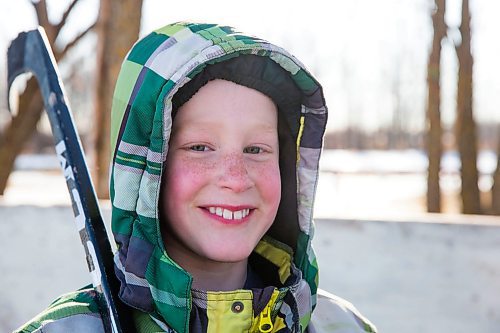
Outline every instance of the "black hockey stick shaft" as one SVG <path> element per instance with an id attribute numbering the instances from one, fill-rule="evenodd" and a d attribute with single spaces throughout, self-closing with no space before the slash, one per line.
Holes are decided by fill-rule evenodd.
<path id="1" fill-rule="evenodd" d="M 85 252 L 88 266 L 95 290 L 98 292 L 105 330 L 113 333 L 134 331 L 130 311 L 118 298 L 119 282 L 114 273 L 113 255 L 92 182 L 90 178 L 81 143 L 74 124 L 54 57 L 44 30 L 40 27 L 37 29 L 20 33 L 17 38 L 13 40 L 8 50 L 8 89 L 9 93 L 13 81 L 20 74 L 30 72 L 37 78 L 51 126 L 58 158 L 66 180 L 71 199 L 77 227 Z"/>

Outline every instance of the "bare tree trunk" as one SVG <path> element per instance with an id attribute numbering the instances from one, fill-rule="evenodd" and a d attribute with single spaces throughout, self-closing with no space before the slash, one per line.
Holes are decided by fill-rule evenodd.
<path id="1" fill-rule="evenodd" d="M 445 8 L 446 0 L 436 0 L 436 9 L 432 15 L 432 19 L 434 32 L 431 52 L 429 57 L 427 77 L 428 89 L 427 116 L 427 127 L 426 145 L 429 163 L 428 167 L 427 182 L 427 212 L 441 212 L 441 195 L 439 181 L 440 165 L 442 153 L 442 131 L 440 105 L 440 74 L 441 42 L 446 35 L 447 27 L 444 20 Z"/>
<path id="2" fill-rule="evenodd" d="M 22 98 L 20 98 L 18 107 L 19 111 L 13 119 L 0 138 L 0 167 L 0 195 L 3 195 L 5 188 L 6 188 L 9 176 L 14 166 L 16 157 L 22 149 L 25 142 L 29 140 L 34 133 L 42 112 L 42 99 L 36 79 L 33 76 L 28 82 Z"/>
<path id="3" fill-rule="evenodd" d="M 26 143 L 36 130 L 36 126 L 41 116 L 43 108 L 43 101 L 39 92 L 36 80 L 33 78 L 29 80 L 25 90 L 19 99 L 19 107 L 17 115 L 15 116 L 0 137 L 0 195 L 4 194 L 10 174 L 13 169 L 15 160 Z M 52 46 L 65 23 L 69 14 L 79 0 L 73 0 L 65 12 L 60 22 L 55 25 L 49 22 L 48 18 L 46 0 L 41 0 L 37 1 L 33 0 L 32 3 L 38 19 L 38 24 L 42 26 L 46 31 L 50 43 Z M 89 31 L 93 28 L 93 24 L 77 36 L 61 50 L 54 49 L 54 54 L 57 61 L 63 58 L 67 51 L 72 47 Z"/>
<path id="4" fill-rule="evenodd" d="M 110 161 L 110 114 L 113 94 L 116 81 L 123 60 L 130 48 L 139 36 L 142 7 L 142 0 L 101 0 L 101 7 L 99 19 L 99 32 L 98 65 L 96 79 L 96 97 L 95 110 L 96 114 L 95 151 L 96 155 L 95 168 L 96 191 L 99 198 L 109 198 L 109 178 L 108 174 Z"/>
<path id="5" fill-rule="evenodd" d="M 500 215 L 500 139 L 499 137 L 499 142 L 497 148 L 497 165 L 495 171 L 493 175 L 493 185 L 491 191 L 491 213 L 495 215 Z"/>
<path id="6" fill-rule="evenodd" d="M 459 63 L 457 100 L 456 135 L 461 162 L 461 182 L 462 212 L 466 214 L 476 214 L 481 213 L 479 188 L 478 183 L 477 156 L 477 145 L 476 124 L 473 115 L 473 108 L 472 104 L 473 100 L 473 58 L 471 52 L 471 40 L 469 0 L 462 0 L 462 21 L 460 27 L 462 42 L 456 49 Z"/>

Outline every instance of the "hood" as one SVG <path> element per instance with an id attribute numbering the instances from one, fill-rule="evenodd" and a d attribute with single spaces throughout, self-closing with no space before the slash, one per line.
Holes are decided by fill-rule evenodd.
<path id="1" fill-rule="evenodd" d="M 315 255 L 311 245 L 314 228 L 312 217 L 314 197 L 318 178 L 318 167 L 327 113 L 321 86 L 296 58 L 283 49 L 263 40 L 243 34 L 229 27 L 207 24 L 195 24 L 182 22 L 166 26 L 153 32 L 137 42 L 124 60 L 116 85 L 112 109 L 111 145 L 113 157 L 111 169 L 110 190 L 112 205 L 112 229 L 118 248 L 115 258 L 115 271 L 121 283 L 120 298 L 127 304 L 158 317 L 178 332 L 189 332 L 190 312 L 196 301 L 191 290 L 192 277 L 167 255 L 161 237 L 158 206 L 162 173 L 172 126 L 172 105 L 183 102 L 208 80 L 215 78 L 224 78 L 259 90 L 273 99 L 278 107 L 282 128 L 280 135 L 280 169 L 282 181 L 282 198 L 276 219 L 256 251 L 278 268 L 280 277 L 293 275 L 292 293 L 306 294 L 310 298 L 307 302 L 309 309 L 301 310 L 301 323 L 304 328 L 316 303 L 318 271 Z M 238 77 L 227 70 L 234 67 L 238 73 L 245 73 Z"/>

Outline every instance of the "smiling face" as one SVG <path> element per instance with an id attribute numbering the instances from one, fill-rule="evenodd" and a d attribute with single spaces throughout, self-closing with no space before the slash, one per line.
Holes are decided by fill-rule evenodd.
<path id="1" fill-rule="evenodd" d="M 261 238 L 274 221 L 280 200 L 281 186 L 279 166 L 279 152 L 277 126 L 277 109 L 271 99 L 256 90 L 224 80 L 214 80 L 209 82 L 178 110 L 173 126 L 162 186 L 162 195 L 163 237 L 168 255 L 185 268 L 195 262 L 218 262 L 231 263 L 245 261 Z"/>

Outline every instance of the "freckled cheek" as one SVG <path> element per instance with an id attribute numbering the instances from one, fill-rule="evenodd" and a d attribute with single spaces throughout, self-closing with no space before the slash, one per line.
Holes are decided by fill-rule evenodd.
<path id="1" fill-rule="evenodd" d="M 209 178 L 212 167 L 209 163 L 190 160 L 191 159 L 182 159 L 173 163 L 168 167 L 166 180 L 168 181 L 165 185 L 169 187 L 169 192 L 173 193 L 174 196 L 180 196 L 181 194 L 186 194 L 197 189 L 205 183 L 206 183 Z"/>
<path id="2" fill-rule="evenodd" d="M 281 198 L 281 182 L 279 166 L 277 162 L 273 162 L 268 164 L 255 166 L 252 169 L 253 178 L 255 183 L 258 187 L 261 194 L 268 203 L 273 203 L 277 207 Z"/>

